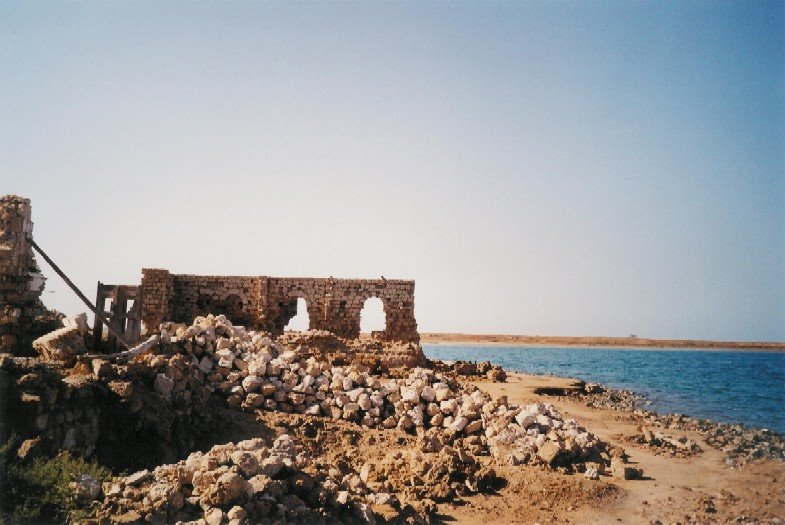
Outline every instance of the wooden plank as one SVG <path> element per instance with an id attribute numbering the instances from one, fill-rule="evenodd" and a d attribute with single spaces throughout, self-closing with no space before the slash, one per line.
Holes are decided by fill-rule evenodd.
<path id="1" fill-rule="evenodd" d="M 94 315 L 93 340 L 93 351 L 100 354 L 102 340 L 103 328 L 103 323 L 98 315 Z M 104 295 L 102 292 L 102 284 L 99 280 L 97 285 L 96 310 L 104 311 L 105 304 Z"/>
<path id="2" fill-rule="evenodd" d="M 117 332 L 101 311 L 91 304 L 90 302 L 82 292 L 48 256 L 35 242 L 31 237 L 26 237 L 29 243 L 44 259 L 76 294 L 95 315 L 101 317 L 101 321 L 105 323 L 111 334 L 113 331 L 121 344 L 126 348 L 129 347 L 121 335 L 118 336 Z"/>

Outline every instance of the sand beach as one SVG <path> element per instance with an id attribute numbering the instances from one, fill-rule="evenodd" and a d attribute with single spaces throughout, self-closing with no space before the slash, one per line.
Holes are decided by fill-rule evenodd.
<path id="1" fill-rule="evenodd" d="M 420 334 L 422 343 L 438 345 L 476 345 L 558 347 L 606 347 L 611 348 L 620 347 L 630 349 L 651 349 L 664 348 L 680 350 L 698 350 L 702 349 L 748 351 L 762 351 L 785 352 L 785 342 L 718 341 L 683 339 L 654 339 L 635 337 L 578 336 L 555 336 L 492 334 L 442 333 L 433 332 Z"/>
<path id="2" fill-rule="evenodd" d="M 604 479 L 596 483 L 577 476 L 567 476 L 539 470 L 507 468 L 501 471 L 510 483 L 496 495 L 475 497 L 446 511 L 446 515 L 462 523 L 729 523 L 780 523 L 785 517 L 785 463 L 762 458 L 736 467 L 726 462 L 727 454 L 707 444 L 700 433 L 660 428 L 661 433 L 675 437 L 685 436 L 696 442 L 702 451 L 685 457 L 671 457 L 667 452 L 633 442 L 631 438 L 640 434 L 641 419 L 630 412 L 606 409 L 590 408 L 580 401 L 538 394 L 543 389 L 569 389 L 576 383 L 573 379 L 512 373 L 505 383 L 480 382 L 475 384 L 494 395 L 506 395 L 516 403 L 548 402 L 555 405 L 564 415 L 575 418 L 603 439 L 624 448 L 632 463 L 643 470 L 644 478 L 640 480 Z"/>

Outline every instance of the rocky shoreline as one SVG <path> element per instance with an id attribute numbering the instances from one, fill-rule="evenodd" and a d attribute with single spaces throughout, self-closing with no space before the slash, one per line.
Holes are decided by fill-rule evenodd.
<path id="1" fill-rule="evenodd" d="M 659 428 L 666 430 L 693 431 L 702 435 L 707 444 L 727 454 L 727 463 L 732 466 L 738 466 L 752 459 L 766 459 L 785 461 L 785 436 L 772 430 L 750 427 L 740 423 L 725 423 L 703 418 L 696 418 L 681 414 L 663 414 L 641 408 L 650 402 L 643 395 L 629 390 L 613 389 L 597 383 L 586 382 L 578 380 L 571 389 L 559 389 L 555 392 L 542 391 L 542 394 L 577 399 L 591 408 L 629 412 L 641 423 L 641 435 L 645 434 L 646 427 Z M 653 439 L 644 439 L 649 443 Z"/>

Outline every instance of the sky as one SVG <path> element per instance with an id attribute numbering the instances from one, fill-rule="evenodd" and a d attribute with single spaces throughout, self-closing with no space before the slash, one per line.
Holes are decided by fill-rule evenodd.
<path id="1" fill-rule="evenodd" d="M 35 240 L 90 298 L 97 283 L 138 284 L 142 267 L 164 267 L 178 274 L 415 278 L 415 311 L 420 331 L 623 336 L 769 341 L 785 341 L 785 4 L 781 2 L 213 2 L 0 2 L 0 194 L 19 194 L 32 199 Z M 87 310 L 42 260 L 47 282 L 44 303 L 70 314 Z"/>

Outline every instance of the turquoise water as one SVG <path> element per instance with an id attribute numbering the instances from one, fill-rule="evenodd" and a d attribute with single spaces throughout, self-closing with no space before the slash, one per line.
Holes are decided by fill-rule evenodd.
<path id="1" fill-rule="evenodd" d="M 550 348 L 468 345 L 464 346 L 430 345 L 424 344 L 423 349 L 427 357 L 433 359 L 482 361 L 487 360 L 513 371 L 571 377 L 600 383 L 618 389 L 628 389 L 644 395 L 653 403 L 646 407 L 661 413 L 678 413 L 730 423 L 743 423 L 750 426 L 769 429 L 785 434 L 785 353 L 702 350 L 701 351 L 670 349 L 644 350 L 593 348 Z"/>

